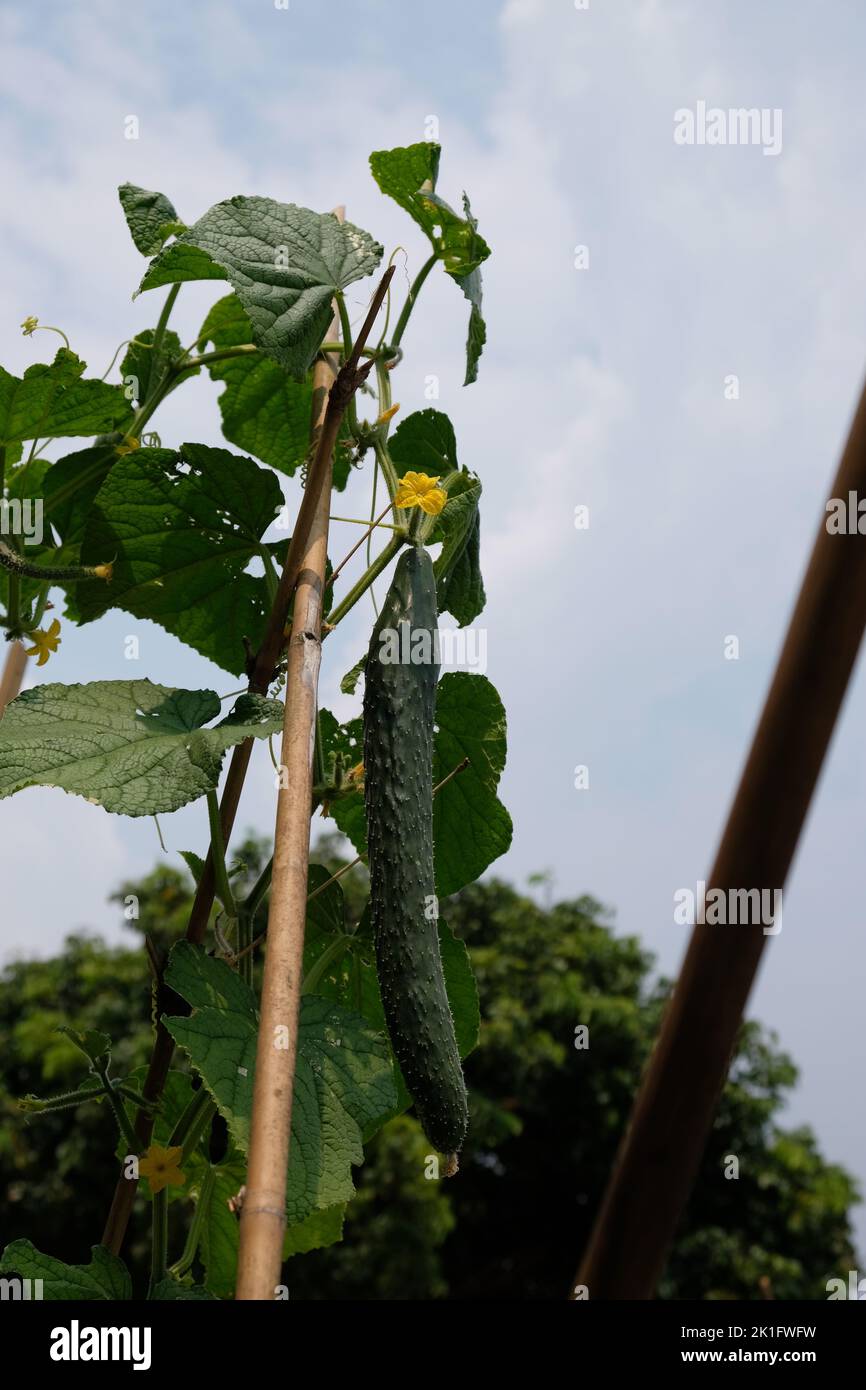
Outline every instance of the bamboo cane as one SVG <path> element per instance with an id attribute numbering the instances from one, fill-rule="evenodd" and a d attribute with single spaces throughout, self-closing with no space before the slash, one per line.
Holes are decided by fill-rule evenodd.
<path id="1" fill-rule="evenodd" d="M 677 1225 L 693 1185 L 749 995 L 767 938 L 760 925 L 696 925 L 622 1144 L 571 1296 L 598 1299 L 646 1299 L 652 1296 Z M 783 889 L 866 626 L 866 535 L 832 534 L 821 524 L 770 688 L 706 889 Z M 866 390 L 864 386 L 830 496 L 848 501 L 850 491 L 866 497 Z"/>

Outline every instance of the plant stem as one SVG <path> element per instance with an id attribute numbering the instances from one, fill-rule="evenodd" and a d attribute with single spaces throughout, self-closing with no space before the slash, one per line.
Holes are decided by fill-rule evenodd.
<path id="1" fill-rule="evenodd" d="M 216 891 L 230 919 L 237 920 L 238 913 L 231 888 L 225 861 L 225 852 L 223 836 L 220 820 L 220 810 L 216 792 L 212 790 L 207 793 L 207 803 L 211 844 L 211 854 L 214 865 Z"/>
<path id="2" fill-rule="evenodd" d="M 325 950 L 312 966 L 303 980 L 301 990 L 302 994 L 309 994 L 313 993 L 326 972 L 336 961 L 342 958 L 351 939 L 348 935 L 340 934 L 335 939 Z"/>
<path id="3" fill-rule="evenodd" d="M 215 1183 L 215 1173 L 212 1166 L 208 1166 L 202 1181 L 183 1252 L 179 1258 L 171 1267 L 169 1273 L 180 1280 L 192 1267 L 200 1243 L 204 1221 L 209 1205 Z"/>
<path id="4" fill-rule="evenodd" d="M 365 518 L 361 519 L 336 516 L 332 514 L 329 519 L 331 521 L 336 521 L 348 524 L 355 524 L 364 526 L 367 530 L 362 538 L 362 542 L 371 534 L 374 527 L 380 527 L 386 529 L 396 530 L 401 529 L 396 526 L 388 523 L 384 523 L 381 519 L 377 520 L 370 518 Z M 382 512 L 381 516 L 385 515 L 388 509 Z"/>
<path id="5" fill-rule="evenodd" d="M 333 585 L 344 567 L 364 543 L 375 527 L 382 523 L 382 519 L 391 509 L 392 504 L 390 500 L 379 517 L 372 521 L 364 533 L 331 574 L 329 584 Z M 397 527 L 391 528 L 396 531 Z"/>
<path id="6" fill-rule="evenodd" d="M 108 1102 L 123 1137 L 129 1147 L 129 1154 L 137 1154 L 139 1151 L 137 1135 L 129 1118 L 122 1100 L 115 1091 L 106 1071 L 101 1070 L 99 1074 L 103 1087 L 103 1092 Z"/>
<path id="7" fill-rule="evenodd" d="M 405 542 L 404 532 L 399 532 L 389 539 L 388 543 L 353 587 L 345 596 L 340 603 L 327 617 L 325 621 L 329 630 L 337 626 L 367 590 L 373 582 L 399 552 Z"/>
<path id="8" fill-rule="evenodd" d="M 392 336 L 390 346 L 395 348 L 399 346 L 421 288 L 438 258 L 434 252 L 422 266 L 411 286 L 405 303 L 399 317 Z"/>
<path id="9" fill-rule="evenodd" d="M 168 321 L 181 288 L 182 282 L 177 282 L 171 286 L 165 299 L 154 333 L 152 342 L 153 358 L 154 363 L 158 362 L 158 356 L 165 333 Z"/>
<path id="10" fill-rule="evenodd" d="M 183 1150 L 182 1161 L 186 1161 L 197 1145 L 204 1131 L 216 1112 L 217 1106 L 203 1085 L 191 1098 L 178 1120 L 169 1140 L 169 1147 L 181 1146 Z"/>
<path id="11" fill-rule="evenodd" d="M 148 1298 L 152 1297 L 156 1287 L 167 1275 L 168 1209 L 168 1193 L 166 1188 L 152 1195 L 152 1235 L 151 1272 Z"/>

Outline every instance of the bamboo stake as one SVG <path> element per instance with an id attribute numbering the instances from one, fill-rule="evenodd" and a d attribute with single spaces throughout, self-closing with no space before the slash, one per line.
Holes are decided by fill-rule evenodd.
<path id="1" fill-rule="evenodd" d="M 649 1299 L 652 1295 L 694 1181 L 754 978 L 767 940 L 761 925 L 696 925 L 630 1120 L 576 1283 L 586 1287 L 590 1299 Z M 822 521 L 764 707 L 706 889 L 781 889 L 785 882 L 866 626 L 866 536 L 830 534 Z M 850 492 L 866 497 L 866 390 L 864 386 L 830 496 L 848 501 Z"/>
<path id="2" fill-rule="evenodd" d="M 0 717 L 1 719 L 7 705 L 20 693 L 21 685 L 27 662 L 24 645 L 19 640 L 9 644 L 0 681 Z"/>
<path id="3" fill-rule="evenodd" d="M 357 365 L 392 279 L 395 267 L 389 267 L 380 281 L 349 361 L 341 368 L 328 397 L 324 420 L 266 629 L 249 678 L 248 689 L 251 693 L 266 694 L 285 641 L 286 616 L 306 548 L 322 485 L 328 472 L 341 421 L 349 401 L 374 364 L 372 356 L 362 368 Z M 161 1096 L 171 1063 L 175 1043 L 162 1023 L 162 1013 L 176 1009 L 178 1000 L 160 981 L 157 986 L 156 1014 L 158 1019 L 152 1053 L 142 1093 L 152 1103 Z M 254 743 L 252 738 L 234 748 L 220 803 L 220 817 L 224 843 L 229 841 Z M 120 1252 L 136 1196 L 137 1183 L 127 1179 L 120 1173 L 101 1241 L 113 1254 Z M 193 901 L 185 939 L 200 945 L 206 931 L 215 891 L 212 856 L 209 849 Z M 148 1110 L 139 1109 L 134 1125 L 141 1152 L 148 1146 L 152 1135 L 154 1118 Z"/>
<path id="4" fill-rule="evenodd" d="M 241 1219 L 236 1300 L 272 1300 L 279 1280 L 286 1218 L 285 1207 L 305 928 L 318 679 L 321 657 L 321 628 L 331 496 L 331 477 L 334 439 L 322 461 L 323 475 L 296 590 L 286 678 L 286 695 L 272 877 L 258 1039 L 246 1187 Z M 339 383 L 328 360 L 318 359 L 314 373 L 314 404 L 320 405 L 312 436 L 323 438 Z M 371 313 L 349 360 L 357 361 L 376 314 Z"/>

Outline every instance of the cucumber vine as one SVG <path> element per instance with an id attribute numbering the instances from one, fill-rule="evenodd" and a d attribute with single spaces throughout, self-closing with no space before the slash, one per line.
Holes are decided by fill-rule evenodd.
<path id="1" fill-rule="evenodd" d="M 117 679 L 70 686 L 40 680 L 8 703 L 0 719 L 0 800 L 33 785 L 65 789 L 114 814 L 157 817 L 200 799 L 207 856 L 183 853 L 198 886 L 187 931 L 165 957 L 149 942 L 141 985 L 153 991 L 153 1053 L 147 1070 L 114 1077 L 110 1037 L 64 1031 L 86 1071 L 77 1090 L 20 1100 L 32 1123 L 50 1111 L 102 1104 L 116 1121 L 118 1180 L 89 1264 L 67 1267 L 17 1233 L 0 1260 L 0 1272 L 44 1279 L 47 1297 L 133 1297 L 122 1254 L 129 1216 L 139 1198 L 151 1205 L 150 1299 L 231 1299 L 238 1284 L 238 1213 L 243 1214 L 251 1140 L 262 968 L 278 876 L 273 858 L 250 887 L 228 849 L 253 739 L 271 739 L 284 725 L 294 692 L 289 636 L 299 565 L 314 509 L 325 497 L 334 520 L 357 522 L 361 538 L 325 572 L 322 638 L 327 639 L 396 561 L 365 655 L 341 682 L 348 694 L 364 679 L 363 713 L 341 723 L 327 708 L 316 711 L 311 790 L 302 815 L 330 817 L 370 870 L 371 901 L 358 922 L 347 916 L 340 879 L 309 863 L 289 1153 L 280 1252 L 283 1258 L 339 1240 L 363 1146 L 389 1119 L 414 1104 L 434 1153 L 417 1180 L 451 1175 L 471 1114 L 459 1062 L 478 1041 L 478 1006 L 467 953 L 440 915 L 439 903 L 478 877 L 510 844 L 511 822 L 496 793 L 505 758 L 505 715 L 497 693 L 483 675 L 438 671 L 437 628 L 442 612 L 462 627 L 475 623 L 486 602 L 480 568 L 479 478 L 459 462 L 453 426 L 438 408 L 402 412 L 391 387 L 411 357 L 406 331 L 437 263 L 470 302 L 464 384 L 474 383 L 485 339 L 480 268 L 489 253 L 466 199 L 458 212 L 437 193 L 440 146 L 427 142 L 372 154 L 371 171 L 380 188 L 409 214 L 430 244 L 398 308 L 387 275 L 354 342 L 349 287 L 379 272 L 385 248 L 342 217 L 258 197 L 231 197 L 187 225 L 165 195 L 125 184 L 119 198 L 133 242 L 148 262 L 137 294 L 167 290 L 154 327 L 128 339 L 103 380 L 89 376 L 66 335 L 54 358 L 15 377 L 0 367 L 0 478 L 3 498 L 0 599 L 6 637 L 45 664 L 74 630 L 114 609 L 151 621 L 246 685 L 227 708 L 216 692 Z M 216 383 L 225 448 L 170 441 L 151 422 L 168 395 L 204 372 Z M 169 324 L 184 282 L 228 281 L 187 348 Z M 370 516 L 344 518 L 330 495 L 365 470 L 370 482 Z M 295 476 L 306 485 L 289 537 L 282 479 Z M 211 1132 L 217 1120 L 229 1137 L 222 1158 L 211 1159 Z M 408 640 L 409 661 L 386 645 L 395 630 Z M 84 445 L 64 454 L 53 446 L 76 437 Z M 29 338 L 40 328 L 32 314 L 21 325 Z M 335 383 L 322 399 L 323 364 Z"/>

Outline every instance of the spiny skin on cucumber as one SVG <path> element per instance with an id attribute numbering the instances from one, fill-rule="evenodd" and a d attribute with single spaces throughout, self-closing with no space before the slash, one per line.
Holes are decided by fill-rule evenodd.
<path id="1" fill-rule="evenodd" d="M 440 1152 L 454 1156 L 462 1147 L 468 1125 L 468 1104 L 452 1017 L 445 988 L 436 920 L 424 914 L 434 895 L 432 812 L 432 759 L 438 662 L 383 662 L 383 633 L 401 634 L 409 654 L 416 633 L 427 630 L 428 657 L 433 657 L 437 618 L 435 579 L 430 556 L 422 546 L 404 550 L 371 638 L 365 673 L 364 712 L 364 768 L 372 918 L 380 992 L 391 1042 L 427 1139 Z"/>

